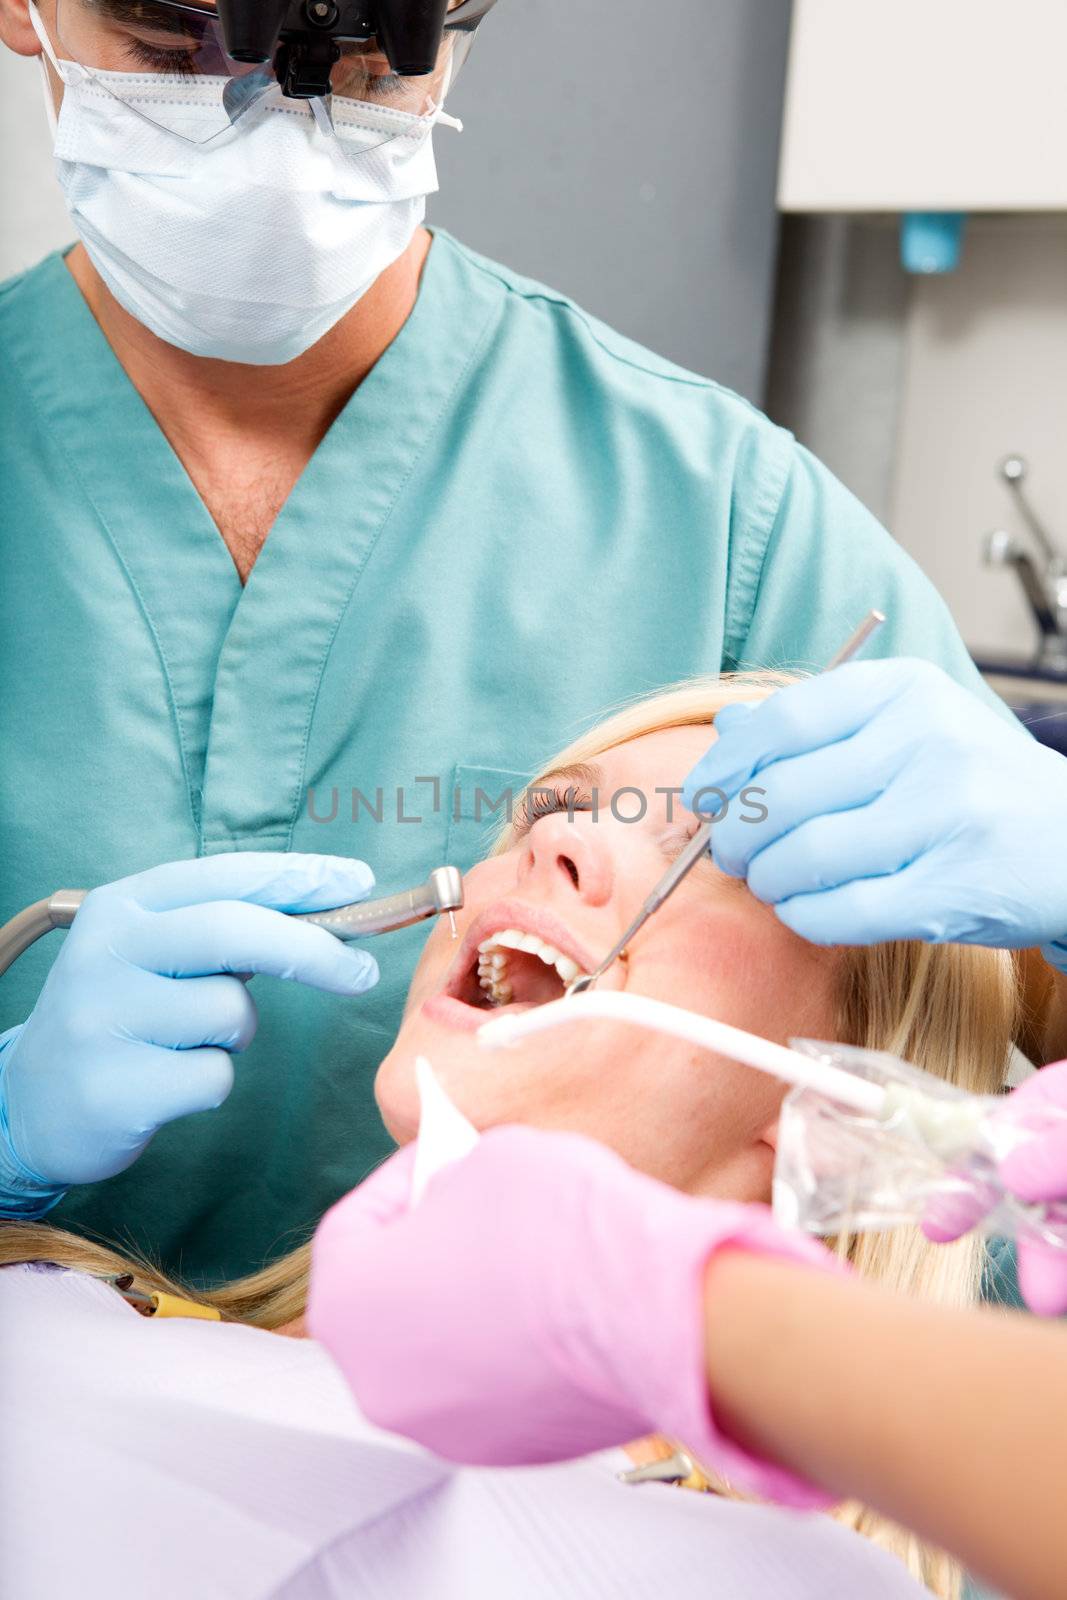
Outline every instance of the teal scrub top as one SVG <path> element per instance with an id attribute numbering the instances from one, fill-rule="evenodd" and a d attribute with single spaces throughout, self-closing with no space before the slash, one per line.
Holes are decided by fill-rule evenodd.
<path id="1" fill-rule="evenodd" d="M 323 851 L 368 859 L 383 893 L 420 882 L 435 864 L 472 865 L 495 826 L 482 798 L 522 781 L 608 706 L 691 674 L 745 666 L 821 668 L 872 605 L 889 616 L 877 650 L 926 656 L 976 688 L 979 681 L 944 604 L 907 556 L 817 460 L 740 398 L 633 345 L 551 291 L 478 256 L 438 230 L 411 317 L 336 420 L 284 506 L 244 589 L 203 502 L 97 326 L 58 254 L 0 288 L 1 483 L 0 920 L 58 887 L 93 886 L 168 860 L 237 849 Z M 51 1215 L 57 1223 L 122 1241 L 201 1281 L 236 1275 L 293 1246 L 390 1148 L 371 1094 L 375 1068 L 392 1041 L 425 928 L 375 941 L 383 981 L 371 995 L 348 1001 L 262 978 L 253 985 L 261 1022 L 224 1107 L 165 1128 L 128 1173 L 70 1193 Z M 63 935 L 43 939 L 0 980 L 0 1028 L 28 1015 Z"/>

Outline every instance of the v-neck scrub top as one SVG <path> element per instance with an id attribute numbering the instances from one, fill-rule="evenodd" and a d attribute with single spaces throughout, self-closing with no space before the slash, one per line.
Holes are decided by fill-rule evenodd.
<path id="1" fill-rule="evenodd" d="M 439 863 L 470 867 L 499 821 L 488 807 L 612 704 L 691 674 L 745 666 L 822 667 L 872 605 L 888 614 L 878 652 L 927 656 L 976 689 L 980 683 L 942 601 L 908 558 L 825 468 L 742 399 L 633 345 L 560 296 L 475 255 L 438 230 L 410 319 L 339 415 L 282 509 L 244 588 L 205 505 L 100 331 L 58 254 L 0 288 L 0 653 L 0 920 L 59 887 L 90 887 L 171 859 L 238 849 L 324 851 L 368 859 L 384 894 L 421 881 Z M 169 1126 L 127 1174 L 70 1194 L 52 1214 L 56 1223 L 125 1240 L 196 1280 L 235 1275 L 288 1248 L 390 1148 L 372 1100 L 373 1072 L 392 1041 L 425 927 L 374 941 L 383 981 L 368 997 L 344 999 L 261 978 L 252 986 L 262 1021 L 225 1106 Z M 0 1028 L 30 1013 L 62 934 L 40 941 L 0 982 Z"/>

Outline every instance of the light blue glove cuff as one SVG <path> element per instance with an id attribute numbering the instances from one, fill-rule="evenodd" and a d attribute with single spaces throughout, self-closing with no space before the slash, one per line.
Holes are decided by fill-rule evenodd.
<path id="1" fill-rule="evenodd" d="M 1041 953 L 1045 960 L 1059 972 L 1067 976 L 1067 935 L 1062 939 L 1053 941 L 1041 947 Z"/>
<path id="2" fill-rule="evenodd" d="M 4 1054 L 21 1032 L 21 1025 L 0 1036 L 0 1217 L 25 1221 L 38 1220 L 60 1201 L 67 1190 L 49 1184 L 22 1164 L 13 1147 L 8 1121 L 4 1080 Z"/>

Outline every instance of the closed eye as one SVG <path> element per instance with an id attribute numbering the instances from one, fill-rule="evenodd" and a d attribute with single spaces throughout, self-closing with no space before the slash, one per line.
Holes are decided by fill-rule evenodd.
<path id="1" fill-rule="evenodd" d="M 540 785 L 525 793 L 513 825 L 513 836 L 516 842 L 527 834 L 536 822 L 549 815 L 565 813 L 571 820 L 577 812 L 591 812 L 593 808 L 592 796 L 581 791 L 574 785 L 562 789 L 547 785 Z"/>

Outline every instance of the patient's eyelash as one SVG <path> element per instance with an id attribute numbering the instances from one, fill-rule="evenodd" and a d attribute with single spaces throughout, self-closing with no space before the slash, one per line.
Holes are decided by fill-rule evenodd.
<path id="1" fill-rule="evenodd" d="M 564 789 L 540 787 L 535 791 L 526 791 L 515 819 L 515 833 L 520 837 L 527 833 L 534 823 L 546 816 L 563 812 L 572 815 L 575 811 L 592 811 L 592 799 L 573 785 Z"/>

